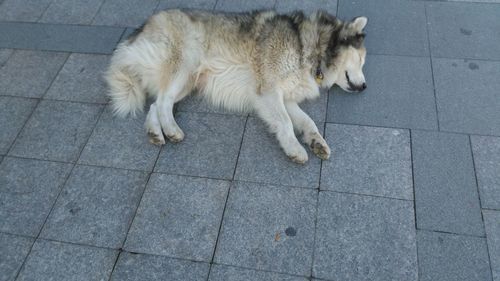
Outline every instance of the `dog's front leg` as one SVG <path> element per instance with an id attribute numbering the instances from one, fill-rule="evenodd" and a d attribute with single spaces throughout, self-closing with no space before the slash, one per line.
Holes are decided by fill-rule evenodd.
<path id="1" fill-rule="evenodd" d="M 303 140 L 312 150 L 315 155 L 324 160 L 329 158 L 331 152 L 329 146 L 321 135 L 314 121 L 300 108 L 296 102 L 285 102 L 285 106 L 288 113 L 292 121 L 294 127 L 296 131 L 303 134 Z"/>
<path id="2" fill-rule="evenodd" d="M 288 157 L 293 161 L 297 163 L 305 163 L 308 159 L 307 152 L 297 139 L 294 133 L 292 122 L 285 107 L 282 95 L 278 93 L 262 93 L 257 99 L 255 108 L 259 116 L 268 124 L 271 131 L 276 134 L 276 136 L 282 148 Z"/>

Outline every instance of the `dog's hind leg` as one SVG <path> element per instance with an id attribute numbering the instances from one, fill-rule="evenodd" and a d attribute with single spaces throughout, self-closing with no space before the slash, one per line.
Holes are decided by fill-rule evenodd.
<path id="1" fill-rule="evenodd" d="M 161 145 L 165 144 L 165 140 L 162 131 L 161 124 L 160 124 L 158 111 L 156 102 L 155 104 L 154 102 L 150 107 L 150 109 L 147 115 L 145 125 L 149 139 L 151 143 L 157 145 Z"/>

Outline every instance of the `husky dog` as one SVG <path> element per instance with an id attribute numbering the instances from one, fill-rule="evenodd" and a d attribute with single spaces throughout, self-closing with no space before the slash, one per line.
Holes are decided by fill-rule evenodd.
<path id="1" fill-rule="evenodd" d="M 367 17 L 358 17 L 349 22 L 343 22 L 324 11 L 317 11 L 306 17 L 302 12 L 280 15 L 273 11 L 256 11 L 249 13 L 216 13 L 204 11 L 176 10 L 166 10 L 154 15 L 139 29 L 115 49 L 106 77 L 110 90 L 111 103 L 115 113 L 122 116 L 143 110 L 147 94 L 157 98 L 147 113 L 145 125 L 151 142 L 160 145 L 165 144 L 165 135 L 171 142 L 181 142 L 185 135 L 174 120 L 173 105 L 196 89 L 210 103 L 230 110 L 247 112 L 252 111 L 265 121 L 278 140 L 282 149 L 291 160 L 298 163 L 305 163 L 308 159 L 308 154 L 296 137 L 295 132 L 303 135 L 303 140 L 320 159 L 329 159 L 330 149 L 313 121 L 298 105 L 302 101 L 319 97 L 319 88 L 329 88 L 336 84 L 347 92 L 358 92 L 367 88 L 362 70 L 366 54 L 363 29 L 367 23 Z"/>

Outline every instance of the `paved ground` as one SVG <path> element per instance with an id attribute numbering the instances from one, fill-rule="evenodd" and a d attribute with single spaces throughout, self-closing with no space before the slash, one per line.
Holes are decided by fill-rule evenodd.
<path id="1" fill-rule="evenodd" d="M 500 3 L 482 3 L 379 0 L 253 1 L 209 0 L 182 1 L 134 0 L 0 0 L 0 280 L 341 280 L 500 281 Z M 368 91 L 354 96 L 335 90 L 304 106 L 323 130 L 334 154 L 329 162 L 312 158 L 305 167 L 289 162 L 259 120 L 248 116 L 226 114 L 203 107 L 195 98 L 178 105 L 177 118 L 187 135 L 184 143 L 158 148 L 148 144 L 143 127 L 144 115 L 136 119 L 113 119 L 106 105 L 105 88 L 100 78 L 116 43 L 155 10 L 171 7 L 193 7 L 237 11 L 266 7 L 284 10 L 324 8 L 344 19 L 363 14 L 369 17 L 367 44 L 369 54 L 366 67 Z"/>

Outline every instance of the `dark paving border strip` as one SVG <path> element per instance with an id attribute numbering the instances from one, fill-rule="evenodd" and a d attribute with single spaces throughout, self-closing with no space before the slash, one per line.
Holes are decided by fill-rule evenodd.
<path id="1" fill-rule="evenodd" d="M 125 29 L 120 27 L 96 26 L 70 25 L 8 22 L 0 22 L 0 48 L 27 49 L 69 52 L 111 54 L 116 45 L 119 41 Z"/>

